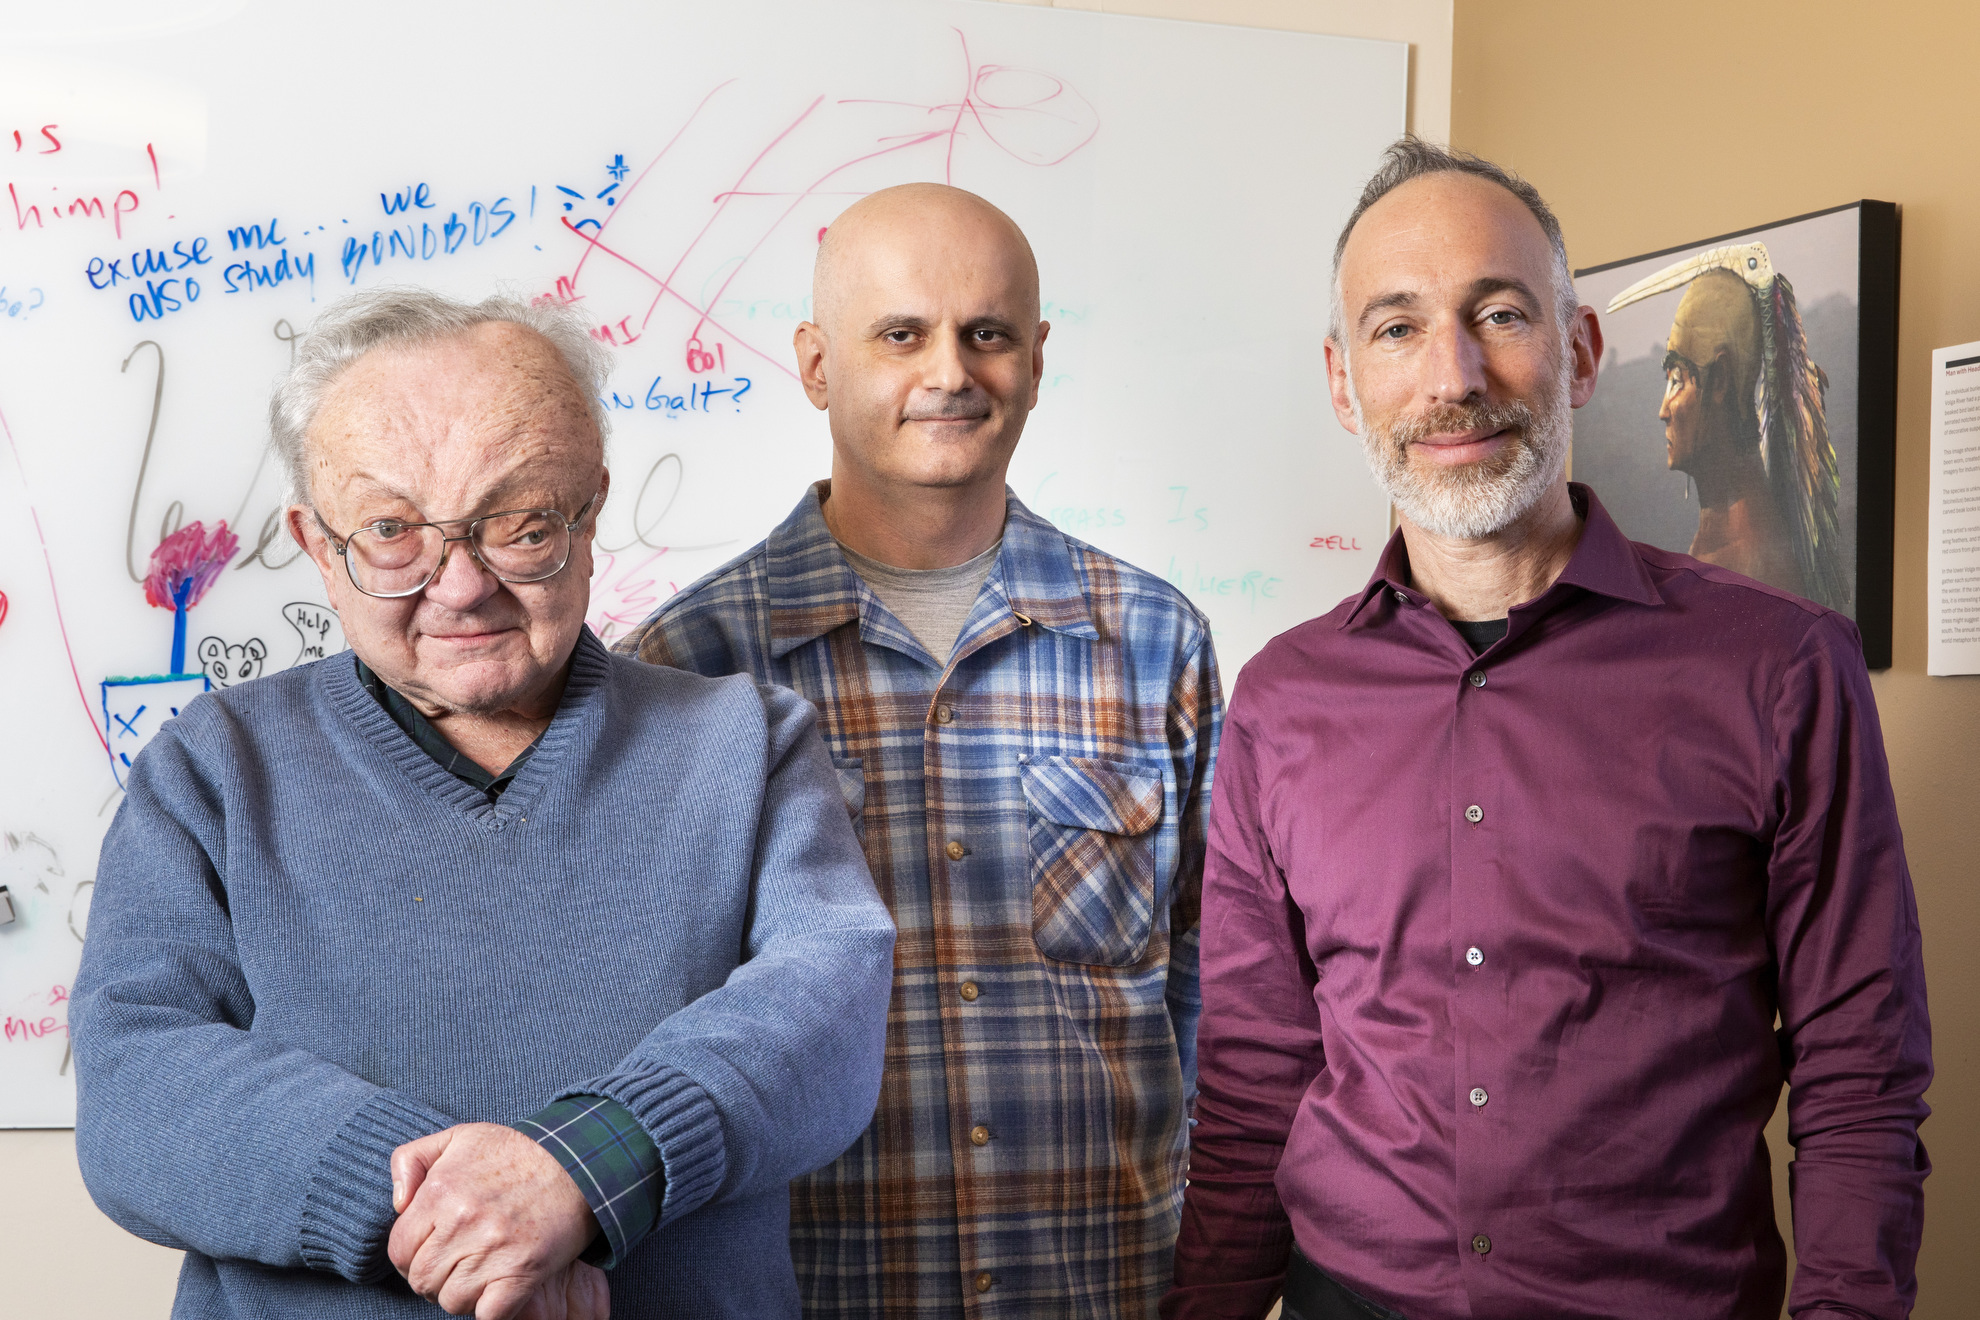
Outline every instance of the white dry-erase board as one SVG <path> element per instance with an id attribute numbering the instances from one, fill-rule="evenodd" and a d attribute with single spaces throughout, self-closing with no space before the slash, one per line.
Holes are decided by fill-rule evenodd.
<path id="1" fill-rule="evenodd" d="M 613 497 L 604 515 L 590 622 L 609 638 L 766 533 L 829 466 L 828 428 L 796 386 L 791 348 L 819 231 L 859 194 L 909 180 L 951 180 L 1009 210 L 1037 248 L 1050 333 L 1044 387 L 1012 473 L 1020 498 L 1065 529 L 1170 579 L 1209 613 L 1227 678 L 1272 635 L 1330 607 L 1366 579 L 1386 529 L 1386 507 L 1327 405 L 1322 355 L 1331 243 L 1363 180 L 1404 124 L 1408 53 L 1404 45 L 953 0 L 625 0 L 615 3 L 203 0 L 74 0 L 0 9 L 0 793 L 0 874 L 18 915 L 0 934 L 0 1126 L 67 1126 L 74 1114 L 65 1014 L 103 834 L 118 804 L 125 758 L 188 699 L 343 647 L 316 574 L 279 532 L 277 483 L 261 458 L 268 387 L 317 311 L 350 289 L 414 282 L 472 298 L 505 283 L 531 296 L 571 299 L 620 350 L 611 387 Z M 148 577 L 155 555 L 192 586 L 183 611 Z"/>

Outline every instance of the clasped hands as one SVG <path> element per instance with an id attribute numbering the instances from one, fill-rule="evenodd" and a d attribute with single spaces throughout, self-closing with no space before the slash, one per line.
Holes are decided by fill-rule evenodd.
<path id="1" fill-rule="evenodd" d="M 454 1126 L 396 1148 L 391 1161 L 394 1209 L 399 1215 L 387 1245 L 390 1260 L 415 1291 L 453 1315 L 473 1315 L 479 1320 L 608 1320 L 609 1291 L 604 1272 L 577 1259 L 598 1230 L 596 1219 L 571 1177 L 539 1144 L 512 1128 L 487 1122 Z"/>

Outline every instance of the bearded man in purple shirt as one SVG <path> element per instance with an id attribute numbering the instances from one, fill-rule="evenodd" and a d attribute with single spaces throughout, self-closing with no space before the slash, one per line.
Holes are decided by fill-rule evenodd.
<path id="1" fill-rule="evenodd" d="M 1325 349 L 1333 404 L 1397 506 L 1400 525 L 1367 587 L 1329 613 L 1278 638 L 1242 672 L 1220 748 L 1204 890 L 1198 1120 L 1168 1318 L 1259 1318 L 1280 1294 L 1297 1319 L 1540 1320 L 1550 1317 L 1778 1317 L 1786 1281 L 1763 1128 L 1788 1085 L 1799 1316 L 1903 1317 L 1911 1309 L 1927 1159 L 1918 1135 L 1931 1066 L 1919 929 L 1877 718 L 1855 626 L 1835 612 L 1687 556 L 1628 542 L 1589 489 L 1564 480 L 1573 409 L 1593 396 L 1603 339 L 1593 310 L 1577 305 L 1559 225 L 1531 185 L 1486 162 L 1407 139 L 1393 146 L 1336 246 L 1334 316 Z"/>

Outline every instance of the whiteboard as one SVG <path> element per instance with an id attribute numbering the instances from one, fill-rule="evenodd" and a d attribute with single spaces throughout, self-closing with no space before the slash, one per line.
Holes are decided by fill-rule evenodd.
<path id="1" fill-rule="evenodd" d="M 1010 478 L 1021 499 L 1066 530 L 1170 579 L 1208 612 L 1227 678 L 1269 637 L 1328 608 L 1366 580 L 1386 531 L 1386 505 L 1328 407 L 1321 350 L 1332 239 L 1381 151 L 1405 126 L 1405 45 L 951 0 L 727 0 L 697 3 L 430 4 L 359 0 L 307 7 L 229 0 L 93 0 L 0 17 L 0 593 L 0 872 L 18 916 L 0 930 L 0 1126 L 67 1126 L 74 1120 L 64 999 L 77 962 L 100 841 L 119 800 L 122 760 L 197 693 L 343 648 L 316 574 L 280 533 L 277 480 L 261 459 L 267 391 L 316 311 L 350 289 L 413 282 L 476 298 L 497 287 L 573 301 L 619 350 L 611 388 L 613 497 L 602 519 L 590 622 L 608 639 L 768 532 L 829 466 L 829 431 L 796 385 L 790 336 L 807 312 L 816 235 L 859 194 L 907 180 L 947 180 L 991 198 L 1027 231 L 1039 255 L 1049 337 L 1044 385 Z M 187 678 L 168 676 L 173 612 L 148 605 L 139 581 L 163 535 L 195 520 L 236 532 L 240 549 L 188 617 Z"/>

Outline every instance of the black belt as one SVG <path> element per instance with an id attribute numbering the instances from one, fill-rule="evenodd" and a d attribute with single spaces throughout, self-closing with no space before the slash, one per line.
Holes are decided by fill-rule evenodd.
<path id="1" fill-rule="evenodd" d="M 1386 1308 L 1356 1294 L 1319 1269 L 1295 1247 L 1292 1252 L 1284 1284 L 1284 1320 L 1406 1320 L 1400 1313 Z"/>

